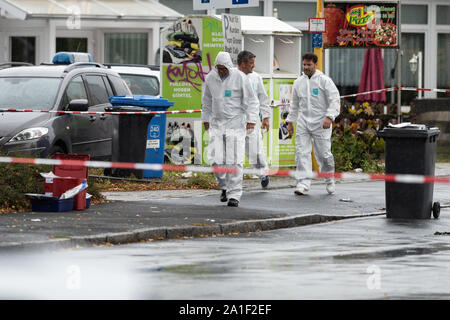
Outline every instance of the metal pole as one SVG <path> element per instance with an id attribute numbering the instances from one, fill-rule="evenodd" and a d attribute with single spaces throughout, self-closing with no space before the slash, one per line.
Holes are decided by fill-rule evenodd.
<path id="1" fill-rule="evenodd" d="M 423 74 L 422 66 L 423 60 L 422 51 L 419 51 L 418 54 L 418 87 L 421 88 L 422 88 L 422 72 Z M 420 100 L 423 96 L 423 91 L 418 91 L 418 97 Z"/>
<path id="2" fill-rule="evenodd" d="M 321 71 L 323 71 L 323 48 L 321 47 L 319 48 L 314 48 L 314 52 L 318 57 L 318 64 L 317 68 Z M 323 0 L 317 0 L 316 15 L 317 18 L 322 18 L 323 16 Z"/>
<path id="3" fill-rule="evenodd" d="M 399 124 L 401 120 L 401 89 L 400 91 L 401 85 L 401 67 L 402 65 L 401 60 L 402 56 L 401 43 L 401 1 L 399 0 L 398 3 L 398 40 L 397 38 L 398 43 L 397 58 L 397 72 L 398 76 L 397 87 L 398 88 L 397 95 L 397 118 Z"/>

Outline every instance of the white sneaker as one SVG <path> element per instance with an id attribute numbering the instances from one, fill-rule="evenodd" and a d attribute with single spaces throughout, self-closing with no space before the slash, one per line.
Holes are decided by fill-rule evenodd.
<path id="1" fill-rule="evenodd" d="M 334 194 L 336 189 L 335 187 L 335 183 L 333 181 L 332 183 L 328 183 L 326 186 L 326 190 L 328 193 L 329 194 Z"/>
<path id="2" fill-rule="evenodd" d="M 308 194 L 309 190 L 307 189 L 303 186 L 300 186 L 296 188 L 294 192 L 297 195 L 304 195 Z"/>

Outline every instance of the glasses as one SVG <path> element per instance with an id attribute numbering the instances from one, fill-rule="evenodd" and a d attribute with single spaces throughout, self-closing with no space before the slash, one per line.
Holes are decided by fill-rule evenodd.
<path id="1" fill-rule="evenodd" d="M 216 68 L 218 71 L 225 72 L 229 70 L 225 67 L 222 67 L 216 66 Z"/>

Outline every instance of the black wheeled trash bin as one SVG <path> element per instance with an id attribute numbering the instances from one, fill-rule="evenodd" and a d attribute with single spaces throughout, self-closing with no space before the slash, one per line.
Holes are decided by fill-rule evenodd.
<path id="1" fill-rule="evenodd" d="M 116 162 L 145 163 L 147 136 L 147 128 L 154 114 L 121 114 L 113 116 L 113 124 L 112 161 Z M 133 174 L 137 178 L 142 179 L 144 174 L 144 170 L 129 169 L 113 168 L 111 171 L 113 176 L 122 177 L 127 177 Z M 149 112 L 146 108 L 134 106 L 113 106 L 109 108 L 113 112 Z"/>
<path id="2" fill-rule="evenodd" d="M 424 125 L 413 124 L 402 127 L 386 127 L 377 134 L 385 140 L 385 174 L 405 174 L 429 176 L 434 176 L 435 168 L 436 146 L 438 136 L 440 132 L 438 128 L 429 128 Z M 440 204 L 437 202 L 433 204 L 433 195 L 434 183 L 406 183 L 390 182 L 386 181 L 385 186 L 386 208 L 387 218 L 416 219 L 430 219 L 432 211 L 435 218 L 439 216 L 440 208 Z"/>

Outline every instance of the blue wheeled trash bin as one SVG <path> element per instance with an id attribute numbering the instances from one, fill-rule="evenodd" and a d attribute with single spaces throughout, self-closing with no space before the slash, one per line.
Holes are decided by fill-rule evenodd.
<path id="1" fill-rule="evenodd" d="M 429 128 L 424 125 L 417 125 L 413 124 L 402 127 L 386 127 L 377 134 L 385 140 L 385 174 L 406 174 L 428 176 L 434 176 L 435 172 L 436 144 L 440 132 L 438 128 Z M 434 183 L 408 183 L 386 182 L 385 184 L 386 208 L 387 218 L 418 219 L 429 219 L 432 213 L 435 218 L 439 218 L 440 206 L 439 202 L 433 203 L 433 195 Z"/>
<path id="2" fill-rule="evenodd" d="M 131 133 L 136 130 L 131 124 L 128 128 L 129 132 L 124 135 L 132 135 L 135 137 L 126 137 L 130 144 L 135 145 L 129 155 L 123 155 L 127 148 L 131 148 L 126 143 L 122 143 L 122 151 L 120 151 L 120 161 L 126 162 L 164 164 L 164 158 L 165 139 L 166 121 L 166 114 L 153 114 L 149 115 L 132 115 L 133 119 L 137 119 L 137 116 L 147 120 L 135 120 L 138 127 L 139 133 Z M 119 96 L 111 97 L 110 101 L 114 108 L 137 108 L 141 111 L 165 111 L 175 104 L 166 99 L 159 97 L 144 95 L 129 95 L 125 96 Z M 163 170 L 134 170 L 135 177 L 142 178 L 161 178 L 163 174 Z M 123 160 L 125 156 L 129 161 Z M 113 152 L 113 162 L 115 157 Z M 145 129 L 145 133 L 141 132 Z"/>

